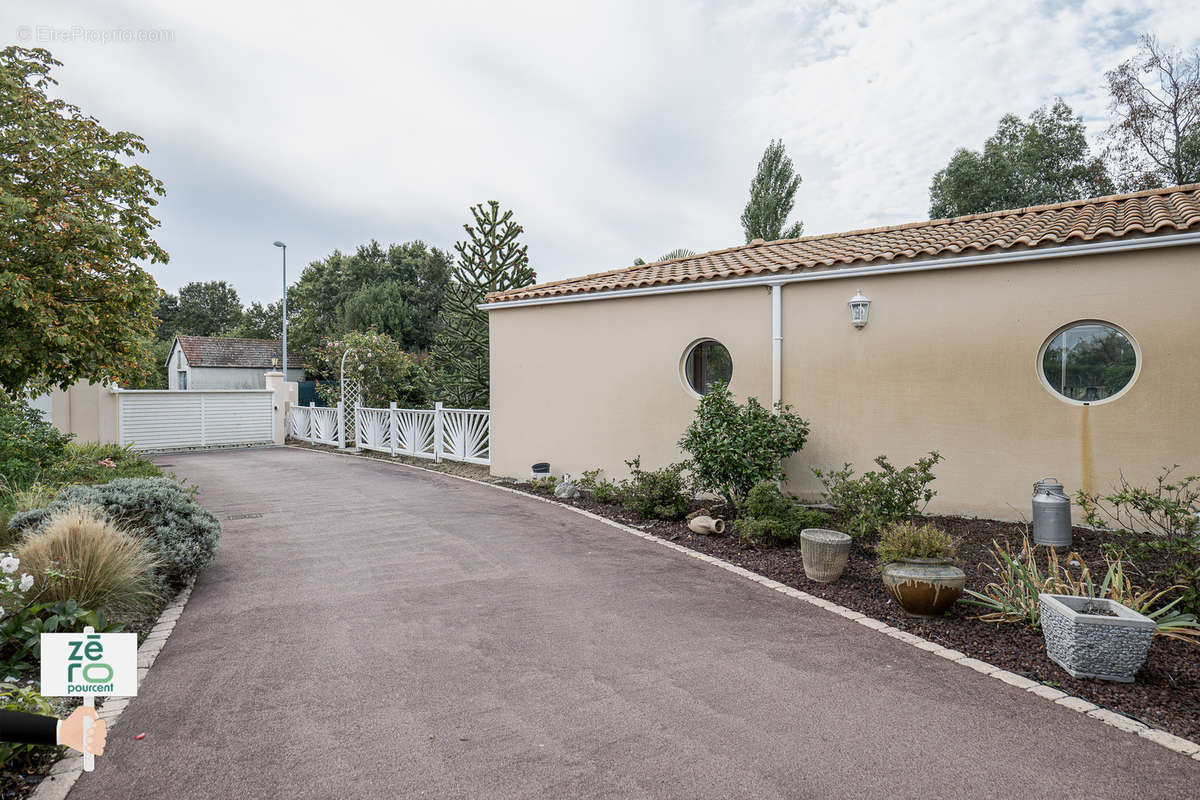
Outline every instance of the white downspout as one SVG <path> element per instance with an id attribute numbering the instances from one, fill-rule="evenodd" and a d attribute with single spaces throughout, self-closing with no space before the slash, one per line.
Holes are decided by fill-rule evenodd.
<path id="1" fill-rule="evenodd" d="M 772 304 L 772 409 L 782 403 L 781 386 L 782 356 L 782 318 L 781 307 L 782 283 L 774 283 L 770 285 Z"/>

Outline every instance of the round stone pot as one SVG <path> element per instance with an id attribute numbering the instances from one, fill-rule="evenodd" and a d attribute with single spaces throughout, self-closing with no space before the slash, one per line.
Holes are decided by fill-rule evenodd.
<path id="1" fill-rule="evenodd" d="M 887 564 L 882 569 L 882 580 L 889 594 L 911 615 L 921 617 L 939 617 L 961 596 L 965 583 L 965 573 L 951 562 L 944 559 L 908 558 Z"/>
<path id="2" fill-rule="evenodd" d="M 835 581 L 842 573 L 845 567 L 850 553 L 851 537 L 843 533 L 826 529 L 804 529 L 801 533 L 801 550 L 803 567 L 807 578 L 814 581 L 826 583 Z"/>

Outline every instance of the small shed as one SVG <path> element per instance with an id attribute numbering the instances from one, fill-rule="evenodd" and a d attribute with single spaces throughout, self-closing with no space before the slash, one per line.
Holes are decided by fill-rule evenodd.
<path id="1" fill-rule="evenodd" d="M 265 372 L 282 369 L 282 345 L 280 340 L 251 339 L 226 337 L 208 337 L 179 335 L 175 339 L 167 360 L 168 388 L 173 390 L 222 389 L 265 389 Z M 301 381 L 305 372 L 295 355 L 289 352 L 288 359 L 287 381 Z"/>

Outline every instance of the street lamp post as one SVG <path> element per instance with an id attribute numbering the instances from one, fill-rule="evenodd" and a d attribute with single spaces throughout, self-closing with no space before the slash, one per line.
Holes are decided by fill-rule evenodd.
<path id="1" fill-rule="evenodd" d="M 282 300 L 282 370 L 286 382 L 288 373 L 287 357 L 288 353 L 287 348 L 287 290 L 286 267 L 286 249 L 287 245 L 281 241 L 275 241 L 274 246 L 282 248 L 283 285 Z"/>

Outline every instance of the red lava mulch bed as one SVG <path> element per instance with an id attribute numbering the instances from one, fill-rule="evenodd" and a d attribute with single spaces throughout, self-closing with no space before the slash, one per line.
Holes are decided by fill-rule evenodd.
<path id="1" fill-rule="evenodd" d="M 909 616 L 886 594 L 877 571 L 874 552 L 856 540 L 845 573 L 832 585 L 810 581 L 804 575 L 799 544 L 769 549 L 743 549 L 729 525 L 724 536 L 693 535 L 684 521 L 647 520 L 619 506 L 601 504 L 586 496 L 565 501 L 535 490 L 527 483 L 506 484 L 537 496 L 581 508 L 762 574 L 772 579 L 885 622 L 890 625 L 1042 683 L 1185 738 L 1200 741 L 1200 647 L 1177 640 L 1156 637 L 1135 683 L 1127 684 L 1073 678 L 1047 657 L 1042 633 L 1019 622 L 993 623 L 971 618 L 984 610 L 959 602 L 941 619 L 922 619 Z M 989 551 L 993 540 L 1016 545 L 1013 552 L 1019 552 L 1025 528 L 1024 524 L 956 517 L 914 517 L 914 521 L 930 522 L 957 538 L 959 561 L 967 575 L 967 588 L 980 592 L 989 580 L 981 565 L 994 563 Z M 1104 569 L 1103 545 L 1114 541 L 1115 534 L 1074 528 L 1072 549 L 1102 578 Z M 1134 575 L 1134 584 L 1148 583 Z M 835 519 L 829 527 L 839 528 Z M 1142 563 L 1143 571 L 1153 567 Z M 1060 561 L 1067 562 L 1060 550 Z"/>

